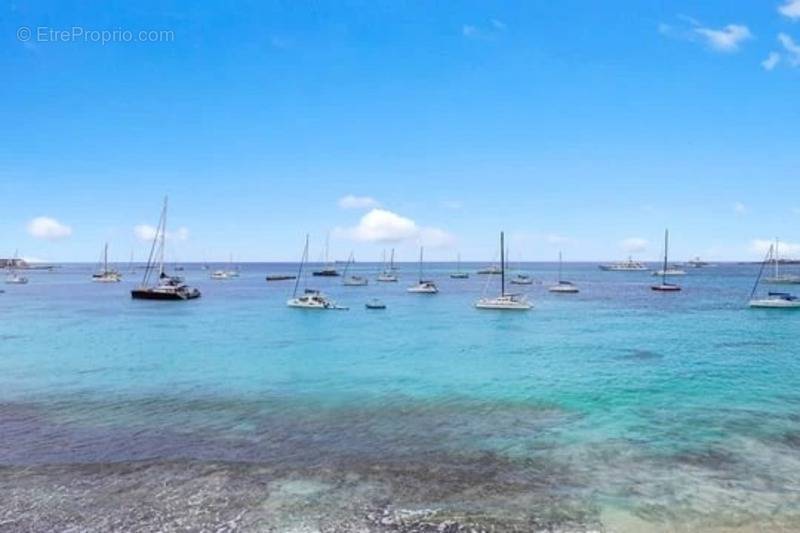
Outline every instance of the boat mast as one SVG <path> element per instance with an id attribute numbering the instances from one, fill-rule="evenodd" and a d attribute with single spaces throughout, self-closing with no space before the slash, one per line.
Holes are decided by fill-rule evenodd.
<path id="1" fill-rule="evenodd" d="M 393 247 L 391 251 L 390 262 L 390 270 L 394 271 L 394 249 Z"/>
<path id="2" fill-rule="evenodd" d="M 504 245 L 504 232 L 501 231 L 500 237 L 501 267 L 501 297 L 505 295 L 505 257 L 504 250 L 505 252 Z"/>
<path id="3" fill-rule="evenodd" d="M 750 299 L 752 300 L 758 288 L 763 272 L 773 253 L 773 245 L 771 245 L 761 264 L 759 272 L 753 287 L 750 295 Z"/>
<path id="4" fill-rule="evenodd" d="M 165 271 L 164 259 L 165 253 L 165 240 L 167 213 L 168 199 L 165 195 L 164 204 L 162 214 L 162 222 L 160 228 L 160 238 L 159 261 L 159 269 L 160 273 L 159 276 L 163 278 Z"/>
<path id="5" fill-rule="evenodd" d="M 104 261 L 103 272 L 104 274 L 108 272 L 108 264 L 107 257 L 108 243 L 106 242 L 104 246 Z"/>
<path id="6" fill-rule="evenodd" d="M 666 284 L 667 267 L 668 261 L 668 229 L 665 229 L 665 233 L 664 256 L 664 260 L 662 274 L 662 284 Z"/>
<path id="7" fill-rule="evenodd" d="M 301 261 L 299 267 L 298 273 L 295 279 L 295 283 L 293 293 L 293 298 L 296 297 L 297 291 L 302 274 L 304 263 L 307 258 L 309 246 L 309 234 L 306 235 L 305 245 L 303 253 L 301 257 Z"/>
<path id="8" fill-rule="evenodd" d="M 420 249 L 420 253 L 419 272 L 419 283 L 422 283 L 423 279 L 423 249 L 424 249 L 421 245 Z"/>
<path id="9" fill-rule="evenodd" d="M 774 263 L 774 277 L 777 278 L 779 277 L 779 240 L 776 236 L 773 259 Z"/>
<path id="10" fill-rule="evenodd" d="M 562 253 L 563 252 L 559 251 L 559 257 L 558 276 L 558 283 L 560 284 L 562 280 Z"/>

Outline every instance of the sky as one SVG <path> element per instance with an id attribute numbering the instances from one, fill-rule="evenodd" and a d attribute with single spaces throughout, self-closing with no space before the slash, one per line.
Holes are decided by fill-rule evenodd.
<path id="1" fill-rule="evenodd" d="M 505 230 L 512 260 L 555 260 L 561 249 L 566 260 L 658 259 L 666 227 L 670 228 L 670 255 L 677 261 L 697 256 L 715 260 L 760 259 L 772 238 L 782 238 L 784 255 L 800 255 L 800 0 L 756 1 L 487 1 L 317 0 L 106 2 L 6 1 L 0 20 L 0 254 L 57 262 L 97 260 L 106 241 L 113 260 L 144 259 L 164 195 L 169 195 L 169 256 L 175 261 L 297 261 L 309 232 L 312 259 L 320 259 L 328 234 L 331 258 L 375 261 L 393 247 L 399 261 L 414 261 L 422 244 L 428 259 L 490 261 L 498 255 L 498 231 Z"/>

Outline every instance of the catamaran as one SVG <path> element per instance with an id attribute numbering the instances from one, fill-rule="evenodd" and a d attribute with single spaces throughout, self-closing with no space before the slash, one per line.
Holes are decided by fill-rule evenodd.
<path id="1" fill-rule="evenodd" d="M 5 280 L 5 284 L 28 284 L 28 278 L 17 273 L 16 266 L 22 262 L 17 260 L 18 251 L 15 250 L 14 256 L 9 264 L 9 272 Z"/>
<path id="2" fill-rule="evenodd" d="M 666 278 L 668 269 L 668 249 L 669 237 L 668 230 L 665 230 L 664 251 L 663 267 L 661 271 L 662 282 L 660 284 L 651 286 L 651 289 L 655 291 L 666 292 L 676 292 L 682 290 L 679 285 L 666 282 Z"/>
<path id="3" fill-rule="evenodd" d="M 303 268 L 308 259 L 309 243 L 309 236 L 306 234 L 306 241 L 297 276 L 296 277 L 292 297 L 287 302 L 287 307 L 316 310 L 343 310 L 348 308 L 337 306 L 335 302 L 327 298 L 322 292 L 313 289 L 305 288 L 302 293 L 298 295 L 299 282 L 303 275 Z"/>
<path id="4" fill-rule="evenodd" d="M 321 277 L 337 277 L 340 275 L 333 264 L 329 262 L 329 233 L 326 238 L 326 242 L 324 256 L 324 262 L 325 266 L 321 269 L 313 272 L 311 275 Z"/>
<path id="5" fill-rule="evenodd" d="M 391 256 L 389 265 L 388 270 L 385 266 L 385 254 L 384 257 L 384 267 L 381 273 L 379 273 L 376 279 L 379 282 L 397 282 L 398 278 L 394 264 L 394 247 L 391 251 Z"/>
<path id="6" fill-rule="evenodd" d="M 757 278 L 750 295 L 749 308 L 755 308 L 794 309 L 800 309 L 800 298 L 787 292 L 768 292 L 766 297 L 758 298 L 754 298 L 762 277 L 765 267 L 774 257 L 774 247 L 770 245 L 770 248 L 762 263 Z"/>
<path id="7" fill-rule="evenodd" d="M 496 310 L 515 310 L 522 311 L 531 309 L 532 305 L 528 302 L 524 296 L 513 294 L 507 294 L 505 291 L 505 262 L 504 239 L 504 233 L 500 232 L 500 249 L 501 261 L 500 265 L 501 289 L 499 296 L 492 298 L 482 298 L 475 303 L 475 307 L 479 309 Z"/>
<path id="8" fill-rule="evenodd" d="M 563 253 L 559 252 L 558 275 L 558 281 L 556 285 L 549 287 L 548 291 L 555 293 L 579 293 L 579 288 L 569 281 L 563 280 L 562 275 L 562 254 Z"/>
<path id="9" fill-rule="evenodd" d="M 351 264 L 354 264 L 354 255 L 352 251 L 345 266 L 343 274 L 343 285 L 348 286 L 364 286 L 368 285 L 368 280 L 365 276 L 353 275 L 348 276 L 348 271 Z"/>
<path id="10" fill-rule="evenodd" d="M 468 279 L 470 275 L 466 272 L 461 270 L 461 264 L 460 253 L 457 256 L 457 267 L 456 272 L 450 274 L 450 279 Z"/>
<path id="11" fill-rule="evenodd" d="M 764 279 L 764 283 L 775 284 L 800 284 L 800 276 L 792 274 L 782 274 L 780 271 L 780 265 L 784 262 L 780 259 L 779 252 L 779 241 L 776 237 L 774 248 L 774 251 L 772 255 L 773 271 L 773 275 Z"/>
<path id="12" fill-rule="evenodd" d="M 121 281 L 121 275 L 117 270 L 109 269 L 108 262 L 108 243 L 105 243 L 101 262 L 101 267 L 98 272 L 94 273 L 92 276 L 92 281 L 99 283 L 115 283 Z"/>
<path id="13" fill-rule="evenodd" d="M 168 199 L 165 197 L 159 222 L 150 252 L 141 285 L 130 292 L 133 299 L 163 300 L 188 300 L 198 298 L 202 295 L 200 291 L 185 284 L 182 278 L 166 274 L 164 259 L 165 252 L 166 230 Z"/>
<path id="14" fill-rule="evenodd" d="M 629 256 L 628 260 L 615 263 L 598 265 L 598 268 L 605 271 L 624 272 L 635 272 L 648 271 L 649 269 L 645 264 L 638 261 L 635 261 Z"/>
<path id="15" fill-rule="evenodd" d="M 420 247 L 419 272 L 419 278 L 417 284 L 407 288 L 407 292 L 425 294 L 435 294 L 439 292 L 435 283 L 431 280 L 425 280 L 423 277 L 423 247 Z"/>

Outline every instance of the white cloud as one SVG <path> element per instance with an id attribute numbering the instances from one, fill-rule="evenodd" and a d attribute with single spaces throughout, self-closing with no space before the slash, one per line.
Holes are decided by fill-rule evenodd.
<path id="1" fill-rule="evenodd" d="M 367 196 L 346 195 L 339 200 L 338 203 L 339 207 L 343 209 L 368 209 L 377 207 L 380 205 L 378 201 L 371 197 Z"/>
<path id="2" fill-rule="evenodd" d="M 157 228 L 146 224 L 141 224 L 134 227 L 134 234 L 139 240 L 147 242 L 151 241 L 156 237 Z M 169 239 L 180 241 L 186 241 L 189 237 L 189 230 L 185 227 L 181 227 L 174 232 L 167 232 L 166 237 Z"/>
<path id="3" fill-rule="evenodd" d="M 800 244 L 796 243 L 779 241 L 778 254 L 780 258 L 793 258 L 800 257 Z M 754 239 L 750 244 L 750 250 L 763 256 L 769 251 L 769 248 L 775 244 L 775 239 Z"/>
<path id="4" fill-rule="evenodd" d="M 56 240 L 62 239 L 72 235 L 72 228 L 64 224 L 53 218 L 42 216 L 33 219 L 28 223 L 27 228 L 30 235 L 38 239 Z"/>
<path id="5" fill-rule="evenodd" d="M 780 55 L 776 52 L 770 52 L 767 58 L 761 62 L 761 65 L 765 70 L 769 71 L 773 70 L 780 60 Z"/>
<path id="6" fill-rule="evenodd" d="M 642 252 L 646 250 L 649 243 L 646 239 L 635 237 L 631 237 L 623 240 L 619 243 L 621 248 L 628 253 L 637 253 Z"/>
<path id="7" fill-rule="evenodd" d="M 506 31 L 507 25 L 502 21 L 498 19 L 490 19 L 489 24 L 485 26 L 468 25 L 466 24 L 462 26 L 462 35 L 467 38 L 476 39 L 489 39 Z"/>
<path id="8" fill-rule="evenodd" d="M 787 0 L 785 4 L 779 6 L 778 11 L 783 15 L 794 20 L 795 19 L 800 19 L 800 0 Z"/>
<path id="9" fill-rule="evenodd" d="M 337 228 L 336 233 L 347 238 L 363 242 L 382 243 L 394 243 L 411 240 L 419 240 L 421 244 L 433 247 L 442 247 L 449 246 L 455 239 L 447 232 L 438 228 L 418 226 L 416 222 L 411 219 L 385 209 L 375 208 L 362 216 L 357 226 L 350 228 Z"/>
<path id="10" fill-rule="evenodd" d="M 694 29 L 695 33 L 705 38 L 707 43 L 712 49 L 723 52 L 733 52 L 739 49 L 739 45 L 744 41 L 752 38 L 752 33 L 745 25 L 730 24 L 720 29 L 714 29 L 702 27 L 698 27 Z"/>
<path id="11" fill-rule="evenodd" d="M 780 33 L 778 39 L 785 49 L 788 55 L 788 61 L 793 66 L 800 66 L 800 46 L 788 34 Z"/>
<path id="12" fill-rule="evenodd" d="M 747 207 L 743 203 L 739 202 L 735 202 L 732 207 L 733 207 L 734 212 L 738 215 L 743 215 L 747 213 L 749 211 Z"/>

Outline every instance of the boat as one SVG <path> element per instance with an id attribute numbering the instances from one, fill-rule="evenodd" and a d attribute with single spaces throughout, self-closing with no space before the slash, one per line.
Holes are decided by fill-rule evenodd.
<path id="1" fill-rule="evenodd" d="M 168 199 L 165 197 L 159 222 L 150 252 L 141 285 L 131 291 L 131 297 L 135 299 L 158 300 L 170 300 L 174 301 L 195 299 L 201 297 L 201 292 L 196 288 L 190 287 L 184 283 L 183 279 L 177 276 L 171 276 L 166 273 L 164 260 L 165 250 Z"/>
<path id="2" fill-rule="evenodd" d="M 299 283 L 303 273 L 303 269 L 308 259 L 309 240 L 309 236 L 306 234 L 306 241 L 299 268 L 298 273 L 295 278 L 294 290 L 292 296 L 287 302 L 287 307 L 314 310 L 344 310 L 348 308 L 339 306 L 320 291 L 313 289 L 305 288 L 302 293 L 298 295 Z"/>
<path id="3" fill-rule="evenodd" d="M 479 309 L 492 310 L 502 310 L 525 311 L 530 310 L 532 306 L 523 295 L 511 294 L 505 293 L 505 263 L 504 240 L 504 233 L 500 232 L 500 249 L 501 261 L 500 265 L 501 287 L 500 293 L 497 297 L 491 298 L 482 298 L 475 303 L 475 307 Z"/>
<path id="4" fill-rule="evenodd" d="M 661 271 L 662 282 L 660 284 L 651 286 L 651 290 L 661 292 L 677 292 L 681 290 L 680 286 L 676 284 L 666 282 L 666 278 L 668 269 L 668 251 L 669 235 L 668 230 L 665 230 L 664 251 L 663 267 Z"/>
<path id="5" fill-rule="evenodd" d="M 394 247 L 391 251 L 391 257 L 388 269 L 385 266 L 385 254 L 384 257 L 384 267 L 382 271 L 377 275 L 376 281 L 381 282 L 397 282 L 398 278 L 394 264 Z"/>
<path id="6" fill-rule="evenodd" d="M 492 266 L 484 267 L 476 272 L 480 275 L 493 275 L 500 274 L 501 272 L 501 267 L 500 267 L 496 265 L 490 265 Z"/>
<path id="7" fill-rule="evenodd" d="M 407 292 L 411 293 L 428 294 L 435 294 L 439 292 L 435 283 L 431 280 L 425 280 L 423 277 L 423 247 L 420 247 L 419 274 L 419 278 L 417 284 L 407 288 Z"/>
<path id="8" fill-rule="evenodd" d="M 766 266 L 769 262 L 774 261 L 774 247 L 770 245 L 770 248 L 762 262 L 759 272 L 750 295 L 748 304 L 750 308 L 769 309 L 800 309 L 800 298 L 787 292 L 777 292 L 769 291 L 765 297 L 757 298 L 755 297 Z"/>
<path id="9" fill-rule="evenodd" d="M 366 309 L 375 310 L 381 310 L 386 309 L 386 304 L 376 298 L 374 298 L 369 301 L 365 303 Z"/>
<path id="10" fill-rule="evenodd" d="M 272 275 L 267 275 L 266 277 L 266 281 L 279 281 L 292 280 L 296 278 L 296 276 L 294 275 L 280 274 L 276 274 Z"/>
<path id="11" fill-rule="evenodd" d="M 792 274 L 780 273 L 780 265 L 785 264 L 793 264 L 791 263 L 784 263 L 779 256 L 779 240 L 776 238 L 774 246 L 774 251 L 772 255 L 773 271 L 773 275 L 765 278 L 763 282 L 771 284 L 800 284 L 800 276 Z"/>
<path id="12" fill-rule="evenodd" d="M 518 274 L 509 280 L 511 284 L 520 285 L 533 285 L 534 281 L 533 277 L 527 274 Z"/>
<path id="13" fill-rule="evenodd" d="M 213 272 L 212 272 L 209 277 L 214 280 L 228 280 L 232 278 L 232 277 L 228 271 L 224 270 L 217 270 Z"/>
<path id="14" fill-rule="evenodd" d="M 470 275 L 466 272 L 461 270 L 461 266 L 460 253 L 457 256 L 457 267 L 456 272 L 450 274 L 450 279 L 468 279 Z"/>
<path id="15" fill-rule="evenodd" d="M 92 275 L 92 281 L 99 283 L 116 283 L 121 281 L 121 275 L 117 270 L 109 269 L 108 262 L 108 243 L 105 243 L 103 251 L 101 263 L 102 267 L 97 272 Z"/>
<path id="16" fill-rule="evenodd" d="M 312 276 L 325 277 L 337 277 L 341 274 L 336 270 L 335 265 L 329 262 L 329 234 L 326 238 L 326 243 L 324 255 L 324 263 L 325 265 L 322 269 L 312 272 Z"/>
<path id="17" fill-rule="evenodd" d="M 627 260 L 615 263 L 598 265 L 598 268 L 604 271 L 623 272 L 635 272 L 648 271 L 649 269 L 645 264 L 634 260 L 630 256 Z"/>
<path id="18" fill-rule="evenodd" d="M 660 269 L 652 272 L 652 276 L 658 276 L 662 277 L 667 276 L 686 276 L 687 272 L 675 265 L 670 265 L 665 269 Z"/>
<path id="19" fill-rule="evenodd" d="M 699 256 L 696 256 L 696 257 L 686 263 L 686 264 L 692 268 L 702 268 L 710 265 L 709 263 L 701 260 Z"/>
<path id="20" fill-rule="evenodd" d="M 579 293 L 579 288 L 569 281 L 563 280 L 562 275 L 562 253 L 559 251 L 558 278 L 557 284 L 552 286 L 548 288 L 548 291 L 554 293 Z"/>
<path id="21" fill-rule="evenodd" d="M 343 277 L 343 285 L 348 286 L 364 286 L 368 285 L 368 280 L 365 276 L 353 275 L 348 276 L 348 272 L 350 265 L 354 263 L 354 256 L 352 251 L 345 266 Z"/>
<path id="22" fill-rule="evenodd" d="M 9 272 L 5 280 L 5 284 L 15 284 L 20 285 L 28 283 L 28 278 L 19 274 L 16 270 L 17 265 L 21 264 L 25 264 L 24 261 L 17 259 L 18 252 L 15 251 L 13 259 L 9 262 L 5 263 L 8 265 Z"/>

